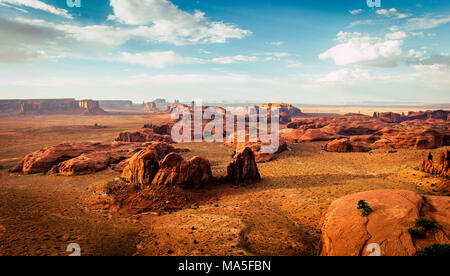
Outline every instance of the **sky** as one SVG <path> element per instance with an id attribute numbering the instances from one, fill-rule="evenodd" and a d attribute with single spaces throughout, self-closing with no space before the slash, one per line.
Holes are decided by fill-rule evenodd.
<path id="1" fill-rule="evenodd" d="M 390 103 L 450 103 L 450 1 L 424 0 L 381 0 L 381 7 L 369 7 L 367 0 L 312 1 L 304 0 L 80 0 L 81 7 L 77 7 L 77 0 L 0 0 L 0 99 L 59 98 L 148 101 L 158 98 L 186 101 L 194 99 L 218 102 L 286 102 L 300 104 L 349 104 L 365 102 Z"/>

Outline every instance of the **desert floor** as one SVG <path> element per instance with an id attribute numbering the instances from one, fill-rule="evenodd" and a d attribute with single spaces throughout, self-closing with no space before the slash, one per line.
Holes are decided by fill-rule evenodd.
<path id="1" fill-rule="evenodd" d="M 170 213 L 148 213 L 136 215 L 114 214 L 98 209 L 91 201 L 92 197 L 103 196 L 101 187 L 120 176 L 118 173 L 108 170 L 92 175 L 72 177 L 42 175 L 22 176 L 9 174 L 8 170 L 26 154 L 44 147 L 64 142 L 94 141 L 111 142 L 120 131 L 138 129 L 145 123 L 166 121 L 169 116 L 129 115 L 125 116 L 68 116 L 0 117 L 0 223 L 0 255 L 69 255 L 65 248 L 71 243 L 79 243 L 83 255 L 315 255 L 319 252 L 320 236 L 319 225 L 321 216 L 332 201 L 347 194 L 376 189 L 403 189 L 416 191 L 422 194 L 435 194 L 431 188 L 438 180 L 416 170 L 429 151 L 401 150 L 394 152 L 381 150 L 364 153 L 330 153 L 320 150 L 324 143 L 319 142 L 290 145 L 290 150 L 279 154 L 277 160 L 258 165 L 263 181 L 246 187 L 235 187 L 228 185 L 213 187 L 205 193 L 211 198 L 201 203 L 199 208 L 190 208 Z M 176 145 L 192 151 L 184 156 L 201 155 L 211 160 L 214 175 L 225 175 L 226 166 L 231 159 L 233 150 L 221 144 L 202 144 Z M 96 123 L 109 127 L 100 129 L 88 128 Z"/>

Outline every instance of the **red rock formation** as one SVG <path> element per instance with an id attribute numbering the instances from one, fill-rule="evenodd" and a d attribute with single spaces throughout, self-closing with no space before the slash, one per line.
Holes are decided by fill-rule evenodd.
<path id="1" fill-rule="evenodd" d="M 234 151 L 239 152 L 243 151 L 247 146 L 253 151 L 255 155 L 255 159 L 257 163 L 262 163 L 271 161 L 276 159 L 276 155 L 289 149 L 286 142 L 283 138 L 279 137 L 278 146 L 277 148 L 272 148 L 265 153 L 261 152 L 261 147 L 264 146 L 269 147 L 272 145 L 265 143 L 263 145 L 262 141 L 254 142 L 249 142 L 250 138 L 248 133 L 245 134 L 245 142 L 238 142 L 238 133 L 234 133 L 234 142 L 225 142 L 224 145 L 237 149 Z"/>
<path id="2" fill-rule="evenodd" d="M 421 171 L 440 176 L 444 177 L 445 176 L 450 176 L 450 151 L 446 150 L 445 152 L 441 153 L 436 161 L 433 161 L 433 157 L 431 153 L 429 153 L 427 159 L 423 161 L 420 167 Z"/>
<path id="3" fill-rule="evenodd" d="M 268 109 L 268 114 L 270 114 L 271 109 L 273 109 L 278 108 L 281 115 L 282 112 L 283 113 L 291 117 L 301 117 L 306 115 L 299 109 L 289 104 L 281 103 L 266 103 L 259 106 L 259 107 Z"/>
<path id="4" fill-rule="evenodd" d="M 171 135 L 171 130 L 175 123 L 174 121 L 169 121 L 169 122 L 158 124 L 148 124 L 144 125 L 144 128 L 154 130 L 152 131 L 156 134 L 163 135 Z"/>
<path id="5" fill-rule="evenodd" d="M 81 114 L 86 115 L 103 115 L 108 113 L 101 109 L 98 101 L 88 100 L 80 100 L 82 101 L 78 101 L 78 107 L 80 110 Z"/>
<path id="6" fill-rule="evenodd" d="M 240 185 L 241 184 L 260 180 L 261 179 L 255 159 L 255 156 L 252 150 L 247 146 L 244 150 L 236 154 L 233 161 L 228 165 L 227 170 L 227 177 L 228 181 L 236 185 Z"/>
<path id="7" fill-rule="evenodd" d="M 168 154 L 177 150 L 169 145 L 165 143 L 155 143 L 131 157 L 127 166 L 123 169 L 122 178 L 129 182 L 133 184 L 144 185 L 150 185 L 152 182 L 159 169 L 159 161 L 163 158 Z"/>
<path id="8" fill-rule="evenodd" d="M 153 129 L 149 128 L 144 128 L 138 130 L 134 132 L 121 132 L 117 138 L 116 137 L 115 141 L 126 142 L 158 142 L 173 143 L 173 141 L 169 135 L 163 135 L 155 133 Z"/>
<path id="9" fill-rule="evenodd" d="M 19 164 L 14 167 L 10 172 L 20 172 L 24 174 L 31 174 L 47 172 L 54 166 L 60 163 L 77 157 L 81 155 L 98 151 L 105 151 L 111 149 L 111 145 L 95 143 L 76 143 L 74 144 L 66 143 L 55 146 L 48 147 L 30 154 L 29 154 L 22 159 Z"/>
<path id="10" fill-rule="evenodd" d="M 409 112 L 408 116 L 408 120 L 417 120 L 415 119 L 421 120 L 434 119 L 447 120 L 450 114 L 450 111 L 438 110 L 434 111 L 429 111 L 413 112 Z"/>
<path id="11" fill-rule="evenodd" d="M 269 123 L 271 120 L 271 113 L 272 109 L 278 109 L 279 111 L 280 123 L 283 124 L 287 124 L 291 122 L 292 118 L 305 117 L 307 116 L 299 109 L 289 104 L 281 103 L 266 103 L 259 106 L 253 106 L 254 109 L 255 107 L 258 111 L 260 109 L 258 108 L 263 108 L 267 109 L 268 119 Z"/>
<path id="12" fill-rule="evenodd" d="M 160 163 L 160 168 L 153 180 L 151 185 L 176 185 L 186 189 L 197 189 L 209 184 L 213 181 L 213 178 L 210 164 L 208 160 L 197 156 L 188 161 L 186 161 L 179 155 L 175 153 L 170 153 Z"/>
<path id="13" fill-rule="evenodd" d="M 107 114 L 104 110 L 99 107 L 99 103 L 97 101 L 87 100 L 76 101 L 75 99 L 47 99 L 43 100 L 16 100 L 0 101 L 0 113 L 17 113 L 23 115 L 44 115 L 59 114 L 82 115 L 98 115 Z"/>
<path id="14" fill-rule="evenodd" d="M 297 120 L 289 124 L 288 127 L 295 130 L 285 132 L 282 137 L 288 141 L 297 143 L 308 141 L 327 141 L 337 139 L 349 138 L 351 143 L 359 143 L 362 147 L 375 149 L 382 148 L 407 149 L 431 149 L 440 147 L 450 145 L 450 134 L 448 121 L 438 119 L 416 120 L 407 120 L 401 123 L 389 123 L 378 119 L 365 116 L 351 116 L 349 117 L 327 118 L 316 118 Z"/>
<path id="15" fill-rule="evenodd" d="M 347 138 L 343 138 L 345 139 L 335 140 L 325 145 L 325 150 L 331 152 L 342 152 L 340 153 L 347 152 L 366 152 L 370 150 L 369 148 L 359 143 L 353 142 L 352 142 Z"/>
<path id="16" fill-rule="evenodd" d="M 159 168 L 159 156 L 156 151 L 152 148 L 147 148 L 134 155 L 130 160 L 128 166 L 123 169 L 122 178 L 133 184 L 149 185 L 153 179 Z"/>
<path id="17" fill-rule="evenodd" d="M 396 113 L 391 112 L 387 112 L 385 113 L 381 113 L 378 115 L 378 119 L 390 123 L 400 123 L 409 119 L 406 117 Z"/>
<path id="18" fill-rule="evenodd" d="M 49 147 L 43 149 L 29 154 L 22 159 L 10 172 L 30 174 L 50 172 L 55 174 L 67 176 L 91 174 L 104 169 L 112 165 L 120 163 L 124 160 L 128 159 L 135 153 L 136 149 L 140 145 L 124 143 L 115 143 L 110 144 L 92 143 L 67 143 Z"/>
<path id="19" fill-rule="evenodd" d="M 424 200 L 422 196 L 410 191 L 394 190 L 379 190 L 350 195 L 339 199 L 332 203 L 322 218 L 321 225 L 322 236 L 321 241 L 322 248 L 321 255 L 328 256 L 350 256 L 369 255 L 368 245 L 375 243 L 381 246 L 381 256 L 412 256 L 419 250 L 436 243 L 443 244 L 448 244 L 450 235 L 450 224 L 448 219 L 450 215 L 450 199 L 446 197 L 427 196 Z M 420 217 L 424 217 L 434 221 L 436 225 L 435 229 L 430 230 L 424 239 L 414 239 L 407 230 L 415 225 L 415 220 Z M 357 205 L 360 200 L 365 200 L 374 211 L 366 217 L 361 216 L 361 211 L 357 209 Z"/>
<path id="20" fill-rule="evenodd" d="M 95 173 L 102 170 L 106 169 L 109 165 L 115 164 L 126 158 L 130 156 L 131 153 L 117 152 L 97 152 L 93 153 L 83 154 L 77 157 L 58 164 L 53 167 L 49 172 L 52 173 L 64 176 L 85 175 Z"/>

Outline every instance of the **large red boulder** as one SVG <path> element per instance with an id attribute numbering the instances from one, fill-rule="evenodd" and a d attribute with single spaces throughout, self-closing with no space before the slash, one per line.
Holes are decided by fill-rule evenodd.
<path id="1" fill-rule="evenodd" d="M 322 236 L 321 241 L 321 255 L 328 256 L 366 256 L 371 254 L 371 244 L 379 245 L 381 256 L 413 256 L 417 251 L 433 244 L 448 244 L 450 235 L 450 198 L 433 196 L 423 197 L 411 191 L 395 190 L 377 190 L 346 196 L 333 202 L 322 218 L 321 225 Z M 436 227 L 425 232 L 425 236 L 421 239 L 411 236 L 408 228 L 415 227 L 416 221 L 420 216 L 435 222 Z M 361 211 L 357 209 L 359 200 L 364 200 L 374 211 L 367 216 L 363 217 Z"/>
<path id="2" fill-rule="evenodd" d="M 173 141 L 169 135 L 163 135 L 155 133 L 153 129 L 151 128 L 143 128 L 133 132 L 121 132 L 117 138 L 116 137 L 115 141 L 126 142 L 158 142 L 173 143 Z"/>
<path id="3" fill-rule="evenodd" d="M 55 146 L 51 146 L 27 155 L 12 169 L 9 171 L 14 172 L 19 172 L 25 174 L 32 174 L 48 172 L 53 166 L 84 154 L 100 151 L 106 151 L 111 150 L 111 148 L 115 146 L 110 144 L 90 143 L 66 143 Z"/>
<path id="4" fill-rule="evenodd" d="M 342 153 L 347 152 L 366 152 L 370 150 L 369 148 L 360 143 L 352 142 L 347 138 L 336 140 L 335 140 L 325 145 L 325 150 L 331 152 L 338 152 Z"/>
<path id="5" fill-rule="evenodd" d="M 109 165 L 117 163 L 126 158 L 130 156 L 131 153 L 125 152 L 95 152 L 93 153 L 83 154 L 75 158 L 65 161 L 54 166 L 50 171 L 50 173 L 54 173 L 60 175 L 66 176 L 83 175 L 91 174 L 106 169 Z"/>
<path id="6" fill-rule="evenodd" d="M 170 153 L 159 163 L 159 169 L 152 182 L 152 185 L 176 185 L 185 188 L 191 188 L 195 189 L 200 188 L 212 182 L 213 178 L 210 164 L 208 160 L 198 156 L 194 157 L 190 161 L 185 161 L 182 156 L 176 153 Z"/>
<path id="7" fill-rule="evenodd" d="M 155 176 L 159 169 L 159 161 L 163 158 L 168 154 L 177 150 L 169 145 L 165 143 L 154 143 L 145 149 L 137 153 L 131 157 L 127 166 L 123 169 L 122 178 L 129 182 L 133 184 L 143 185 L 147 185 L 151 184 Z"/>
<path id="8" fill-rule="evenodd" d="M 450 151 L 446 149 L 446 151 L 440 154 L 436 161 L 433 160 L 433 157 L 431 153 L 429 153 L 427 159 L 423 161 L 420 167 L 421 171 L 440 176 L 450 176 Z"/>
<path id="9" fill-rule="evenodd" d="M 228 165 L 227 170 L 227 177 L 228 181 L 236 185 L 239 185 L 243 183 L 251 182 L 260 180 L 261 178 L 255 159 L 255 155 L 251 148 L 247 147 L 236 154 L 233 161 Z"/>

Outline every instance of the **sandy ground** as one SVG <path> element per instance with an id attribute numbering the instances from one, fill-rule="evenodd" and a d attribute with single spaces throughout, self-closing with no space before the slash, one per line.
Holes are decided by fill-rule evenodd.
<path id="1" fill-rule="evenodd" d="M 62 177 L 42 175 L 25 176 L 11 175 L 7 172 L 23 155 L 46 146 L 68 141 L 112 141 L 119 131 L 137 129 L 145 123 L 164 121 L 164 116 L 129 115 L 131 116 L 59 117 L 9 117 L 0 119 L 0 140 L 3 146 L 0 150 L 0 249 L 0 255 L 69 255 L 65 248 L 71 243 L 79 243 L 83 255 L 317 255 L 319 248 L 320 233 L 318 227 L 321 215 L 333 200 L 348 194 L 375 189 L 403 189 L 416 191 L 422 194 L 435 194 L 432 187 L 438 180 L 415 170 L 428 151 L 402 150 L 392 153 L 382 150 L 365 153 L 330 153 L 321 151 L 322 142 L 307 143 L 291 145 L 289 151 L 281 153 L 275 161 L 258 165 L 264 181 L 245 187 L 235 187 L 228 185 L 213 187 L 207 193 L 210 199 L 200 204 L 199 208 L 190 208 L 170 213 L 150 213 L 135 215 L 113 214 L 98 209 L 91 203 L 90 198 L 104 196 L 99 188 L 118 177 L 118 173 L 108 170 L 93 175 L 74 177 Z M 214 175 L 225 175 L 233 150 L 221 144 L 205 144 L 179 144 L 192 150 L 184 156 L 200 155 L 210 159 Z M 92 125 L 96 123 L 110 127 L 105 129 L 73 128 L 73 126 Z"/>

